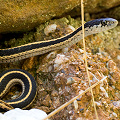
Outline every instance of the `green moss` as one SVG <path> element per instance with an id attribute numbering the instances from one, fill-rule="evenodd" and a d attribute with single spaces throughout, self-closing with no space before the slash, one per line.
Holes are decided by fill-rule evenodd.
<path id="1" fill-rule="evenodd" d="M 6 47 L 11 46 L 11 47 L 15 47 L 29 43 L 34 42 L 34 33 L 33 32 L 29 32 L 29 33 L 24 34 L 23 38 L 14 39 L 16 38 L 14 38 L 8 41 L 6 41 L 4 42 Z"/>
<path id="2" fill-rule="evenodd" d="M 69 22 L 70 25 L 77 29 L 77 28 L 81 26 L 82 23 L 81 22 L 80 18 L 74 19 L 75 18 L 71 18 L 71 16 L 66 17 L 68 18 Z"/>
<path id="3" fill-rule="evenodd" d="M 79 18 L 76 20 L 72 18 L 69 16 L 68 17 L 64 17 L 59 19 L 56 19 L 48 21 L 47 22 L 42 24 L 37 27 L 36 28 L 36 32 L 28 32 L 24 34 L 22 38 L 15 39 L 15 38 L 8 40 L 10 41 L 5 41 L 4 44 L 5 44 L 5 48 L 12 47 L 14 47 L 22 45 L 29 43 L 35 42 L 37 41 L 41 41 L 51 39 L 57 38 L 62 36 L 64 36 L 65 32 L 66 31 L 63 31 L 67 26 L 67 25 L 71 25 L 76 28 L 79 28 L 77 27 L 81 26 L 81 22 Z M 47 36 L 44 34 L 44 30 L 46 26 L 50 25 L 51 24 L 57 24 L 59 27 L 61 32 L 62 31 L 63 33 L 63 35 L 62 34 L 57 36 L 57 34 L 56 36 L 54 32 L 53 35 Z M 25 24 L 24 22 L 23 24 Z M 34 22 L 34 19 L 33 20 Z"/>

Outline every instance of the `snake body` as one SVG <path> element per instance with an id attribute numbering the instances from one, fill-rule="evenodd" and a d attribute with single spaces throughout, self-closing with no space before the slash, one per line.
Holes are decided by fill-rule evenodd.
<path id="1" fill-rule="evenodd" d="M 48 52 L 51 51 L 64 48 L 64 47 L 68 47 L 76 43 L 82 39 L 82 26 L 81 26 L 73 32 L 63 37 L 56 39 L 45 41 L 41 41 L 27 44 L 12 48 L 5 49 L 1 49 L 0 52 L 0 63 L 14 62 L 15 61 L 23 59 L 34 56 L 43 54 Z M 84 24 L 85 30 L 85 36 L 86 36 L 97 33 L 107 30 L 108 30 L 116 26 L 118 22 L 117 21 L 117 20 L 110 18 L 104 18 L 102 19 L 96 19 L 88 22 Z"/>
<path id="2" fill-rule="evenodd" d="M 12 106 L 12 107 L 16 108 L 16 107 L 25 109 L 27 107 L 32 103 L 35 97 L 36 93 L 36 83 L 32 75 L 26 71 L 25 70 L 17 69 L 11 69 L 6 71 L 5 71 L 0 74 L 0 97 L 2 97 L 12 86 L 16 84 L 20 84 L 22 87 L 22 91 L 21 95 L 17 98 L 12 100 L 6 100 L 5 102 Z M 0 106 L 1 108 L 3 107 L 1 106 Z"/>
<path id="3" fill-rule="evenodd" d="M 69 47 L 82 39 L 82 26 L 81 26 L 73 32 L 63 37 L 46 41 L 41 41 L 27 44 L 12 48 L 2 49 L 0 49 L 0 63 L 5 63 L 12 62 L 30 57 L 43 54 L 48 52 L 51 51 L 64 48 L 65 47 Z M 6 101 L 7 103 L 12 105 L 13 107 L 17 107 L 24 108 L 30 104 L 34 98 L 36 91 L 36 87 L 35 82 L 33 78 L 30 74 L 22 70 L 15 69 L 13 70 L 9 70 L 4 72 L 0 74 L 0 96 L 2 96 L 7 90 L 10 86 L 16 82 L 20 83 L 22 85 L 23 89 L 22 95 L 18 98 L 13 100 Z M 85 32 L 85 36 L 86 36 L 97 33 L 114 28 L 118 23 L 118 21 L 112 18 L 103 18 L 99 19 L 96 19 L 88 22 L 84 24 Z"/>

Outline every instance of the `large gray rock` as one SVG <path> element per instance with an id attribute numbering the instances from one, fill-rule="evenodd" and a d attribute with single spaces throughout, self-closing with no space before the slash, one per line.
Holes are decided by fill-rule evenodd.
<path id="1" fill-rule="evenodd" d="M 1 0 L 0 3 L 0 33 L 5 32 L 25 31 L 31 30 L 32 29 L 41 23 L 42 23 L 54 17 L 57 17 L 62 15 L 62 14 L 70 11 L 77 6 L 79 6 L 78 9 L 80 6 L 80 0 L 13 0 L 15 1 L 7 0 Z M 109 8 L 117 6 L 120 4 L 120 0 L 92 0 L 92 3 L 90 0 L 86 0 L 85 5 L 85 11 L 87 11 L 89 13 L 99 12 L 103 10 L 109 9 Z M 78 12 L 80 13 L 79 10 Z"/>

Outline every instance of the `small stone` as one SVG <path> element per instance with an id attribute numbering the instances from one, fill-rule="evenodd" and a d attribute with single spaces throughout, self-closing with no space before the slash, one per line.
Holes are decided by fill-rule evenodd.
<path id="1" fill-rule="evenodd" d="M 99 107 L 103 105 L 99 102 L 96 102 L 95 100 L 95 102 L 98 107 Z"/>
<path id="2" fill-rule="evenodd" d="M 54 52 L 50 52 L 46 57 L 47 59 L 54 58 L 55 58 L 56 54 L 57 54 L 56 51 L 52 51 Z"/>
<path id="3" fill-rule="evenodd" d="M 58 91 L 54 90 L 53 90 L 51 94 L 53 97 L 57 97 L 58 95 Z"/>
<path id="4" fill-rule="evenodd" d="M 69 25 L 68 24 L 68 28 L 72 30 L 73 31 L 75 31 L 75 28 L 73 26 Z"/>
<path id="5" fill-rule="evenodd" d="M 65 48 L 64 49 L 63 47 L 62 52 L 67 53 L 69 48 L 67 47 Z"/>
<path id="6" fill-rule="evenodd" d="M 111 71 L 115 71 L 116 69 L 116 63 L 112 61 L 114 60 L 109 60 L 107 64 L 107 68 Z"/>
<path id="7" fill-rule="evenodd" d="M 59 98 L 54 98 L 53 105 L 54 108 L 56 108 L 61 105 L 60 104 Z"/>
<path id="8" fill-rule="evenodd" d="M 79 48 L 80 53 L 84 53 L 84 50 L 80 49 Z"/>
<path id="9" fill-rule="evenodd" d="M 64 56 L 66 55 L 57 54 L 57 58 L 56 56 L 54 63 L 57 64 L 62 64 L 64 62 L 70 60 Z"/>
<path id="10" fill-rule="evenodd" d="M 79 98 L 75 99 L 78 101 L 81 101 L 81 99 Z"/>
<path id="11" fill-rule="evenodd" d="M 120 100 L 118 101 L 114 101 L 113 104 L 114 106 L 119 107 L 120 107 Z"/>
<path id="12" fill-rule="evenodd" d="M 80 112 L 84 112 L 84 108 L 82 108 L 81 107 Z"/>
<path id="13" fill-rule="evenodd" d="M 117 59 L 120 60 L 120 55 L 119 56 L 118 54 Z"/>
<path id="14" fill-rule="evenodd" d="M 73 103 L 74 105 L 75 111 L 79 110 L 78 109 L 78 104 L 76 99 Z"/>
<path id="15" fill-rule="evenodd" d="M 49 33 L 51 33 L 55 32 L 55 31 L 57 27 L 57 25 L 55 24 L 50 24 L 52 25 L 48 25 L 44 30 L 45 35 L 49 35 Z"/>
<path id="16" fill-rule="evenodd" d="M 113 118 L 117 117 L 117 115 L 114 111 L 111 115 L 110 113 L 110 117 Z"/>
<path id="17" fill-rule="evenodd" d="M 117 115 L 114 111 L 113 114 L 113 116 L 117 117 Z"/>
<path id="18" fill-rule="evenodd" d="M 71 85 L 71 84 L 75 83 L 75 79 L 74 79 L 71 77 L 70 76 L 67 80 L 67 85 Z"/>
<path id="19" fill-rule="evenodd" d="M 63 69 L 60 71 L 63 73 L 65 73 L 65 70 Z"/>
<path id="20" fill-rule="evenodd" d="M 42 104 L 46 106 L 50 106 L 52 103 L 52 102 L 49 95 L 46 95 L 45 100 L 43 100 Z"/>
<path id="21" fill-rule="evenodd" d="M 40 106 L 42 107 L 35 107 L 38 109 L 42 110 L 47 113 L 51 112 L 50 111 L 50 109 L 49 108 L 45 106 Z"/>

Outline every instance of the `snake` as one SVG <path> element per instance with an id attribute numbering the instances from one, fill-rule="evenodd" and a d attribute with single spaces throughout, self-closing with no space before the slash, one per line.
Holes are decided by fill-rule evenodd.
<path id="1" fill-rule="evenodd" d="M 13 62 L 31 57 L 44 54 L 49 52 L 52 51 L 61 49 L 67 47 L 69 47 L 78 42 L 82 39 L 82 34 L 83 34 L 82 30 L 82 26 L 81 26 L 74 31 L 62 37 L 55 39 L 48 40 L 44 41 L 41 41 L 30 43 L 12 48 L 0 49 L 0 63 L 8 63 Z M 1 97 L 9 90 L 11 86 L 17 83 L 20 83 L 18 84 L 22 85 L 22 93 L 18 98 L 11 100 L 6 100 L 5 102 L 16 108 L 17 107 L 24 109 L 30 105 L 34 99 L 36 95 L 36 84 L 34 78 L 27 71 L 19 69 L 12 69 L 5 71 L 0 74 L 0 97 Z M 118 22 L 116 19 L 110 18 L 99 18 L 101 19 L 96 19 L 89 21 L 84 24 L 84 29 L 85 37 L 90 35 L 94 34 L 111 29 L 117 26 Z"/>

